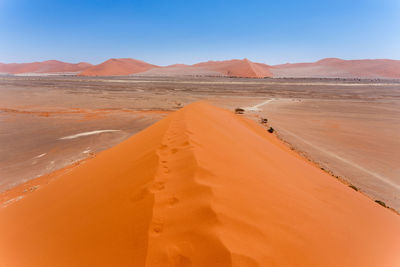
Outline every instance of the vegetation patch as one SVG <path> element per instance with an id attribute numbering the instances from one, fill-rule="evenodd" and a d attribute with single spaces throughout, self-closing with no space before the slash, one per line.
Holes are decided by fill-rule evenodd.
<path id="1" fill-rule="evenodd" d="M 380 200 L 376 200 L 374 201 L 384 207 L 387 207 L 385 203 L 386 202 L 384 202 Z"/>
<path id="2" fill-rule="evenodd" d="M 244 114 L 245 110 L 242 108 L 236 108 L 235 111 L 236 114 Z"/>
<path id="3" fill-rule="evenodd" d="M 358 191 L 358 188 L 355 186 L 351 184 L 348 186 L 356 191 Z"/>

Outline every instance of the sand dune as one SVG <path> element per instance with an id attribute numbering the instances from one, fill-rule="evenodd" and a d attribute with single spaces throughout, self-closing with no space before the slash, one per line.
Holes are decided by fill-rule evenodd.
<path id="1" fill-rule="evenodd" d="M 98 65 L 93 66 L 80 73 L 81 76 L 115 76 L 128 75 L 132 74 L 146 71 L 153 68 L 157 68 L 157 66 L 141 61 L 133 59 L 127 58 L 123 58 L 119 59 L 110 59 Z"/>
<path id="2" fill-rule="evenodd" d="M 83 62 L 75 64 L 62 62 L 55 60 L 48 60 L 48 61 L 28 63 L 20 63 L 0 64 L 0 73 L 18 74 L 23 73 L 48 73 L 75 72 L 79 72 L 84 70 L 92 66 L 91 64 Z"/>
<path id="3" fill-rule="evenodd" d="M 275 77 L 311 77 L 338 78 L 336 77 L 345 78 L 400 78 L 400 61 L 396 60 L 381 59 L 369 60 L 345 60 L 334 58 L 328 58 L 312 63 L 285 64 L 272 66 L 271 71 Z"/>
<path id="4" fill-rule="evenodd" d="M 0 196 L 3 205 L 0 209 L 0 266 L 400 266 L 400 217 L 336 180 L 283 145 L 277 138 L 255 123 L 232 113 L 203 103 L 194 103 L 174 113 L 119 145 L 79 164 L 38 179 L 38 190 L 22 194 L 23 185 Z"/>
<path id="5" fill-rule="evenodd" d="M 270 77 L 269 66 L 264 64 L 256 63 L 250 61 L 246 59 L 243 60 L 212 61 L 210 61 L 191 65 L 177 64 L 155 69 L 148 70 L 148 71 L 136 74 L 136 75 L 141 76 L 223 76 L 236 77 L 259 78 Z"/>
<path id="6" fill-rule="evenodd" d="M 400 78 L 400 61 L 383 59 L 371 60 L 345 60 L 333 58 L 328 58 L 312 63 L 305 63 L 287 64 L 271 66 L 259 63 L 252 62 L 246 59 L 242 60 L 212 61 L 204 62 L 192 65 L 188 65 L 178 64 L 146 71 L 138 73 L 139 76 L 216 76 L 243 77 L 253 78 L 276 77 L 303 77 L 326 78 Z"/>
<path id="7" fill-rule="evenodd" d="M 217 76 L 240 77 L 254 78 L 275 77 L 298 77 L 321 78 L 400 78 L 400 61 L 396 60 L 381 59 L 369 60 L 345 60 L 334 58 L 328 58 L 312 63 L 301 63 L 276 65 L 272 66 L 260 63 L 253 62 L 247 59 L 239 60 L 213 61 L 204 62 L 192 65 L 176 64 L 164 67 L 161 67 L 137 60 L 126 58 L 120 59 L 110 59 L 100 64 L 94 66 L 87 63 L 83 63 L 73 64 L 52 60 L 41 62 L 15 64 L 17 63 L 7 64 L 0 63 L 0 73 L 32 75 L 40 73 L 70 73 L 79 72 L 79 75 L 86 76 L 118 76 L 125 75 L 152 76 Z"/>
<path id="8" fill-rule="evenodd" d="M 154 68 L 147 71 L 135 74 L 132 76 L 153 77 L 151 76 L 156 77 L 160 76 L 165 77 L 170 77 L 191 76 L 213 77 L 220 76 L 227 76 L 222 73 L 217 71 L 209 70 L 205 68 L 197 67 L 188 65 L 182 66 L 171 65 L 171 66 L 164 67 L 158 68 Z"/>
<path id="9" fill-rule="evenodd" d="M 196 67 L 200 67 L 205 69 L 219 72 L 227 76 L 256 78 L 273 77 L 269 70 L 269 66 L 264 64 L 251 62 L 247 59 L 242 60 L 238 60 L 216 61 L 211 61 L 200 63 L 192 65 Z"/>

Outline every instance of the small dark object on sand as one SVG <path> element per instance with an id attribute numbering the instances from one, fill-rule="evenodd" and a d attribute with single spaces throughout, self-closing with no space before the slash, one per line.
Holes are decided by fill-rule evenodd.
<path id="1" fill-rule="evenodd" d="M 269 133 L 273 133 L 274 131 L 274 130 L 271 126 L 268 130 Z"/>
<path id="2" fill-rule="evenodd" d="M 236 114 L 243 114 L 245 110 L 241 108 L 236 108 L 235 111 Z"/>
<path id="3" fill-rule="evenodd" d="M 356 191 L 358 191 L 358 188 L 357 187 L 353 185 L 350 185 L 348 186 Z"/>
<path id="4" fill-rule="evenodd" d="M 266 124 L 268 121 L 269 120 L 265 118 L 261 118 L 261 122 L 262 124 Z"/>
<path id="5" fill-rule="evenodd" d="M 384 207 L 387 207 L 385 203 L 386 202 L 384 202 L 380 200 L 376 200 L 374 201 Z"/>

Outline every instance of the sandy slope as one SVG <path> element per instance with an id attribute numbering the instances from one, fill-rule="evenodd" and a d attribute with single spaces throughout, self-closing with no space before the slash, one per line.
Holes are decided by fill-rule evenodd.
<path id="1" fill-rule="evenodd" d="M 121 58 L 119 59 L 110 59 L 98 65 L 93 66 L 80 73 L 81 76 L 112 76 L 127 75 L 146 71 L 153 68 L 156 68 L 157 66 L 141 61 L 133 59 L 127 58 Z"/>
<path id="2" fill-rule="evenodd" d="M 206 77 L 206 76 L 210 77 L 227 76 L 222 73 L 217 71 L 208 70 L 204 68 L 187 65 L 182 66 L 170 65 L 172 66 L 168 66 L 159 68 L 154 68 L 147 71 L 134 74 L 132 75 L 134 76 L 149 77 L 172 77 L 193 76 L 199 76 Z"/>
<path id="3" fill-rule="evenodd" d="M 137 75 L 142 76 L 220 76 L 239 77 L 258 78 L 271 77 L 271 74 L 269 70 L 269 66 L 264 64 L 252 62 L 246 59 L 241 60 L 213 61 L 204 62 L 192 65 L 186 65 L 180 64 L 163 67 L 161 68 L 151 69 L 145 72 L 138 73 Z"/>
<path id="4" fill-rule="evenodd" d="M 237 60 L 215 61 L 211 61 L 195 64 L 192 66 L 197 67 L 213 71 L 219 72 L 227 76 L 238 77 L 260 78 L 269 77 L 273 77 L 269 70 L 270 66 L 264 64 L 251 62 L 247 58 L 242 60 Z"/>
<path id="5" fill-rule="evenodd" d="M 70 72 L 79 72 L 84 70 L 92 66 L 91 64 L 83 62 L 75 64 L 62 62 L 55 60 L 48 60 L 48 61 L 28 63 L 20 63 L 0 64 L 0 73 L 20 74 L 21 73 L 49 73 Z"/>
<path id="6" fill-rule="evenodd" d="M 312 63 L 285 64 L 272 66 L 271 71 L 274 75 L 274 77 L 322 77 L 326 78 L 330 77 L 337 78 L 335 77 L 348 78 L 354 77 L 359 78 L 400 78 L 400 61 L 396 60 L 381 59 L 367 60 L 345 60 L 334 58 L 328 58 Z"/>
<path id="7" fill-rule="evenodd" d="M 221 76 L 254 78 L 275 77 L 301 77 L 334 78 L 400 78 L 400 61 L 396 60 L 381 59 L 367 60 L 345 60 L 334 58 L 328 58 L 312 63 L 301 63 L 276 65 L 272 66 L 260 63 L 253 62 L 247 59 L 240 60 L 210 61 L 200 63 L 192 65 L 176 64 L 164 67 L 161 67 L 138 60 L 127 58 L 122 58 L 118 59 L 110 59 L 100 64 L 94 66 L 87 63 L 70 64 L 54 60 L 40 62 L 16 64 L 6 64 L 0 63 L 0 73 L 20 74 L 29 75 L 40 73 L 71 73 L 78 72 L 83 76 L 118 76 L 136 74 L 140 76 Z"/>
<path id="8" fill-rule="evenodd" d="M 255 123 L 232 113 L 203 103 L 194 103 L 171 115 L 122 143 L 80 164 L 39 179 L 50 182 L 31 193 L 26 193 L 22 199 L 17 196 L 18 188 L 2 196 L 3 204 L 0 210 L 0 266 L 400 266 L 400 217 L 336 180 L 300 157 Z M 10 197 L 17 198 L 14 202 L 5 200 Z"/>

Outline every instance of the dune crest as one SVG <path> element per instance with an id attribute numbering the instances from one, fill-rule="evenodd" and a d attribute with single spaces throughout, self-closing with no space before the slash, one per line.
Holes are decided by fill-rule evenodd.
<path id="1" fill-rule="evenodd" d="M 354 60 L 344 60 L 336 58 L 327 58 L 311 63 L 301 63 L 277 65 L 270 67 L 274 77 L 306 77 L 329 78 L 400 78 L 400 60 L 376 59 Z"/>
<path id="2" fill-rule="evenodd" d="M 26 195 L 5 206 L 0 206 L 0 265 L 9 266 L 264 266 L 398 266 L 400 262 L 400 217 L 336 180 L 282 144 L 276 137 L 254 122 L 225 110 L 200 102 L 185 107 L 113 148 L 99 154 L 94 158 L 48 176 L 49 183 Z M 2 195 L 3 203 L 8 201 L 6 195 Z"/>
<path id="3" fill-rule="evenodd" d="M 199 63 L 192 66 L 196 67 L 200 67 L 205 69 L 219 72 L 226 76 L 241 77 L 256 78 L 273 77 L 269 70 L 269 66 L 261 63 L 254 63 L 247 59 L 240 60 L 236 60 L 216 61 L 211 61 Z"/>
<path id="4" fill-rule="evenodd" d="M 28 63 L 14 63 L 6 64 L 0 63 L 0 73 L 18 74 L 25 73 L 42 73 L 75 72 L 79 72 L 84 70 L 92 66 L 91 64 L 84 62 L 77 63 L 75 64 L 71 63 L 67 63 L 55 60 L 48 60 L 48 61 Z"/>
<path id="5" fill-rule="evenodd" d="M 264 64 L 251 62 L 247 59 L 240 60 L 234 59 L 236 60 L 216 61 L 211 61 L 199 63 L 193 65 L 177 64 L 172 65 L 164 67 L 151 69 L 147 71 L 136 74 L 142 76 L 221 76 L 234 77 L 257 78 L 271 77 L 272 75 L 269 70 L 269 66 Z"/>
<path id="6" fill-rule="evenodd" d="M 159 66 L 154 65 L 138 60 L 127 58 L 121 58 L 119 59 L 110 59 L 98 65 L 93 66 L 81 72 L 79 75 L 84 76 L 115 76 L 128 75 L 132 74 L 146 71 L 153 68 L 157 68 Z"/>
<path id="7" fill-rule="evenodd" d="M 400 79 L 400 60 L 378 59 L 352 60 L 344 60 L 336 58 L 328 58 L 310 63 L 301 63 L 273 65 L 269 65 L 253 62 L 247 59 L 239 60 L 211 61 L 203 62 L 191 65 L 179 64 L 175 64 L 163 67 L 151 64 L 138 60 L 127 58 L 120 58 L 118 59 L 110 59 L 98 65 L 92 65 L 88 63 L 81 63 L 73 64 L 52 60 L 42 62 L 24 63 L 18 64 L 14 63 L 8 64 L 0 63 L 0 73 L 17 74 L 27 75 L 37 73 L 76 73 L 82 76 L 121 76 L 128 75 L 151 76 L 217 76 L 251 78 L 260 78 L 271 77 L 280 78 L 284 77 L 291 78 L 389 78 Z"/>

